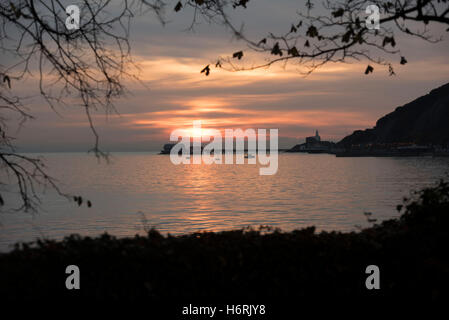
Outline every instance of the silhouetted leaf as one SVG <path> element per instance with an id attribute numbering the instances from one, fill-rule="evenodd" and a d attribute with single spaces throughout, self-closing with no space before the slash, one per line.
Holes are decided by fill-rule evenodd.
<path id="1" fill-rule="evenodd" d="M 181 10 L 183 6 L 180 0 L 176 5 L 174 9 L 175 12 L 179 12 Z"/>
<path id="2" fill-rule="evenodd" d="M 348 31 L 343 35 L 342 40 L 343 43 L 348 43 L 350 40 L 352 33 L 352 31 L 350 30 Z"/>
<path id="3" fill-rule="evenodd" d="M 218 68 L 220 67 L 221 69 L 222 66 L 220 61 L 218 60 L 216 63 L 215 67 Z"/>
<path id="4" fill-rule="evenodd" d="M 373 72 L 374 68 L 372 66 L 368 65 L 365 71 L 365 74 L 368 75 L 368 74 Z"/>
<path id="5" fill-rule="evenodd" d="M 389 65 L 389 75 L 392 76 L 396 75 L 394 71 L 394 69 L 392 65 L 390 63 Z"/>
<path id="6" fill-rule="evenodd" d="M 261 40 L 260 40 L 258 44 L 258 45 L 265 44 L 267 43 L 267 39 L 265 38 Z"/>
<path id="7" fill-rule="evenodd" d="M 246 4 L 250 1 L 248 0 L 240 0 L 237 2 L 236 0 L 233 4 L 234 9 L 235 8 L 239 6 L 244 6 L 242 7 L 246 8 Z"/>
<path id="8" fill-rule="evenodd" d="M 345 11 L 343 8 L 339 8 L 339 9 L 333 12 L 332 13 L 333 17 L 339 17 L 343 16 L 343 15 Z"/>
<path id="9" fill-rule="evenodd" d="M 10 90 L 11 88 L 11 81 L 8 75 L 5 75 L 3 79 L 4 84 L 6 82 Z"/>
<path id="10" fill-rule="evenodd" d="M 306 47 L 310 47 L 310 44 L 308 40 L 307 39 L 304 45 Z"/>
<path id="11" fill-rule="evenodd" d="M 387 44 L 391 44 L 392 47 L 395 47 L 396 43 L 394 37 L 385 37 L 382 44 L 384 48 Z"/>
<path id="12" fill-rule="evenodd" d="M 10 4 L 10 5 L 13 12 L 14 12 L 17 19 L 20 18 L 21 14 L 20 8 L 19 11 L 11 1 Z"/>
<path id="13" fill-rule="evenodd" d="M 281 50 L 280 49 L 279 44 L 277 41 L 276 43 L 272 49 L 271 52 L 271 54 L 275 55 L 279 55 L 282 56 L 283 54 Z"/>
<path id="14" fill-rule="evenodd" d="M 0 206 L 3 206 L 4 205 L 4 201 L 1 195 L 0 196 Z"/>
<path id="15" fill-rule="evenodd" d="M 243 56 L 243 52 L 241 51 L 237 51 L 239 52 L 236 52 L 233 54 L 233 58 L 238 58 L 239 61 Z"/>
<path id="16" fill-rule="evenodd" d="M 396 43 L 394 37 L 391 37 L 391 41 L 390 42 L 393 48 L 394 47 L 396 46 Z"/>
<path id="17" fill-rule="evenodd" d="M 87 206 L 90 208 L 92 205 L 91 201 L 89 199 L 87 202 Z"/>
<path id="18" fill-rule="evenodd" d="M 288 50 L 288 54 L 294 56 L 299 56 L 299 53 L 296 47 L 293 47 Z"/>
<path id="19" fill-rule="evenodd" d="M 210 68 L 208 64 L 204 69 L 201 70 L 201 73 L 205 73 L 205 74 L 207 77 L 210 73 Z"/>
<path id="20" fill-rule="evenodd" d="M 407 63 L 408 62 L 405 57 L 401 56 L 401 59 L 400 64 L 403 65 Z"/>
<path id="21" fill-rule="evenodd" d="M 297 32 L 297 28 L 293 25 L 292 24 L 290 32 L 294 33 Z"/>
<path id="22" fill-rule="evenodd" d="M 308 10 L 311 10 L 314 6 L 313 2 L 311 0 L 307 0 L 306 4 L 305 5 Z"/>
<path id="23" fill-rule="evenodd" d="M 312 38 L 317 37 L 318 35 L 318 31 L 316 27 L 312 25 L 311 25 L 308 30 L 307 29 L 306 35 Z"/>

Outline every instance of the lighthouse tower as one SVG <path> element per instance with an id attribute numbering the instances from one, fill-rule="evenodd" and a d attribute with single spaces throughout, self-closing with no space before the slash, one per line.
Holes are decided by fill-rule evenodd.
<path id="1" fill-rule="evenodd" d="M 321 140 L 321 138 L 320 138 L 318 130 L 316 130 L 315 139 L 316 141 L 320 142 Z"/>

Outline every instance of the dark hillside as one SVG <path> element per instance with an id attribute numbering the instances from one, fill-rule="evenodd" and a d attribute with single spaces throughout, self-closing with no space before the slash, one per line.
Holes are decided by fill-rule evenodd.
<path id="1" fill-rule="evenodd" d="M 426 144 L 447 145 L 449 142 L 449 83 L 433 90 L 428 94 L 398 108 L 378 120 L 374 128 L 363 130 L 359 130 L 341 140 L 338 144 L 348 147 L 359 144 L 370 143 L 407 143 Z"/>

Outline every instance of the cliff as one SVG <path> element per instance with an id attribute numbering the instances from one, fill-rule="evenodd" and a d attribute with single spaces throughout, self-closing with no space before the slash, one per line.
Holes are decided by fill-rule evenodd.
<path id="1" fill-rule="evenodd" d="M 413 101 L 397 108 L 392 112 L 379 119 L 374 128 L 363 130 L 358 130 L 354 132 L 340 141 L 339 145 L 346 147 L 353 145 L 368 143 L 407 143 L 426 144 L 447 145 L 449 142 L 449 83 L 448 83 Z"/>

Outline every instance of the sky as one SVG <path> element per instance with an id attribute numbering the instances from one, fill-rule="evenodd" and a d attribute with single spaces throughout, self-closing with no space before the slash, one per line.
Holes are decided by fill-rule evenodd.
<path id="1" fill-rule="evenodd" d="M 193 120 L 202 120 L 203 127 L 223 129 L 228 128 L 279 128 L 280 147 L 284 148 L 293 146 L 319 130 L 322 139 L 337 141 L 356 130 L 374 126 L 377 119 L 404 104 L 411 101 L 448 82 L 449 77 L 449 34 L 440 28 L 432 30 L 445 36 L 439 44 L 430 44 L 417 39 L 397 37 L 398 45 L 406 55 L 409 63 L 404 66 L 395 63 L 397 76 L 390 77 L 385 69 L 375 66 L 375 72 L 369 76 L 363 75 L 368 61 L 327 65 L 305 78 L 295 64 L 281 65 L 245 72 L 231 72 L 213 69 L 210 76 L 206 77 L 199 71 L 207 64 L 214 63 L 219 56 L 228 56 L 237 50 L 246 49 L 246 44 L 235 40 L 224 27 L 203 22 L 195 27 L 195 31 L 187 31 L 191 21 L 191 12 L 173 13 L 174 1 L 167 9 L 167 24 L 163 27 L 157 18 L 151 14 L 136 18 L 132 25 L 130 42 L 134 59 L 139 65 L 141 83 L 127 80 L 128 93 L 115 103 L 119 115 L 106 115 L 100 111 L 94 116 L 95 124 L 100 134 L 101 147 L 108 151 L 139 151 L 160 150 L 163 144 L 169 142 L 170 133 L 173 129 L 192 127 Z M 87 120 L 82 110 L 70 106 L 58 107 L 57 114 L 37 96 L 27 101 L 35 118 L 16 131 L 17 143 L 22 151 L 42 152 L 47 151 L 87 151 L 93 145 L 93 136 L 89 130 Z M 250 1 L 246 10 L 241 9 L 232 15 L 233 21 L 239 26 L 243 20 L 249 38 L 260 39 L 269 32 L 282 32 L 298 19 L 296 11 L 302 8 L 304 1 L 277 0 Z M 248 65 L 262 61 L 266 56 L 252 56 L 244 60 Z M 33 96 L 24 82 L 21 92 L 29 97 Z"/>

